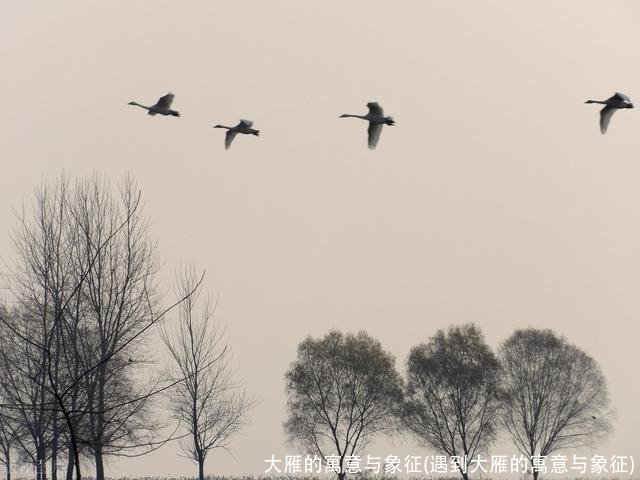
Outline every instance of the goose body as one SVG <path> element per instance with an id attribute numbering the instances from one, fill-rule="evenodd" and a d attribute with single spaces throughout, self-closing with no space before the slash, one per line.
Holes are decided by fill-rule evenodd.
<path id="1" fill-rule="evenodd" d="M 591 104 L 599 104 L 606 105 L 600 111 L 600 124 L 601 134 L 606 134 L 611 118 L 616 111 L 620 109 L 629 109 L 635 107 L 628 96 L 617 91 L 613 96 L 605 100 L 588 100 L 584 103 Z"/>
<path id="2" fill-rule="evenodd" d="M 233 140 L 238 133 L 243 134 L 248 134 L 256 136 L 259 136 L 259 130 L 253 129 L 252 127 L 253 123 L 251 120 L 241 119 L 239 123 L 236 126 L 232 127 L 221 125 L 216 125 L 212 128 L 221 128 L 227 130 L 225 137 L 225 149 L 229 149 Z"/>
<path id="3" fill-rule="evenodd" d="M 173 110 L 170 108 L 174 98 L 174 93 L 168 93 L 159 99 L 155 105 L 149 106 L 142 105 L 134 101 L 130 102 L 129 101 L 129 105 L 137 106 L 147 110 L 148 114 L 152 116 L 158 114 L 168 116 L 174 116 L 179 117 L 180 115 L 178 111 Z"/>
<path id="4" fill-rule="evenodd" d="M 339 118 L 359 118 L 369 122 L 368 133 L 368 145 L 369 149 L 375 149 L 379 140 L 383 125 L 388 125 L 392 126 L 396 124 L 393 118 L 389 116 L 384 116 L 384 112 L 381 106 L 376 102 L 369 102 L 367 105 L 369 112 L 365 115 L 343 114 Z"/>

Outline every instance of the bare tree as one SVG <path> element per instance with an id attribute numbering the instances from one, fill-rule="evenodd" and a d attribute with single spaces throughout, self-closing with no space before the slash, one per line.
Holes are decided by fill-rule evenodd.
<path id="1" fill-rule="evenodd" d="M 346 476 L 346 457 L 360 454 L 377 433 L 389 433 L 394 425 L 393 414 L 401 397 L 401 380 L 395 369 L 395 361 L 392 355 L 384 350 L 378 341 L 363 332 L 345 335 L 336 331 L 332 331 L 323 338 L 315 339 L 308 337 L 299 344 L 297 357 L 286 373 L 286 388 L 288 396 L 288 418 L 284 426 L 291 441 L 299 443 L 310 452 L 318 454 L 325 463 L 329 455 L 338 455 L 338 465 L 333 465 L 340 480 Z"/>
<path id="2" fill-rule="evenodd" d="M 71 221 L 67 207 L 70 195 L 68 178 L 63 175 L 52 186 L 44 185 L 35 190 L 35 198 L 30 217 L 23 211 L 12 233 L 13 244 L 17 255 L 11 286 L 20 306 L 7 322 L 6 316 L 1 317 L 5 327 L 20 344 L 10 349 L 4 360 L 10 364 L 11 371 L 7 378 L 13 390 L 5 389 L 5 393 L 21 406 L 22 421 L 32 440 L 33 450 L 23 444 L 23 452 L 32 459 L 40 479 L 47 479 L 47 461 L 52 460 L 52 480 L 56 479 L 62 419 L 59 411 L 50 408 L 67 374 L 61 363 L 64 313 L 65 305 L 74 294 L 70 269 L 65 254 L 69 248 L 68 227 Z"/>
<path id="3" fill-rule="evenodd" d="M 3 465 L 5 470 L 5 476 L 6 480 L 11 480 L 11 459 L 18 430 L 17 430 L 14 419 L 5 413 L 0 413 L 0 465 Z"/>
<path id="4" fill-rule="evenodd" d="M 504 392 L 504 402 L 502 410 L 502 421 L 519 451 L 530 459 L 533 476 L 536 480 L 540 471 L 534 465 L 535 457 L 544 457 L 559 449 L 587 445 L 611 431 L 609 397 L 605 379 L 594 359 L 550 330 L 529 329 L 515 331 L 501 346 L 499 352 L 503 372 L 502 381 Z"/>
<path id="5" fill-rule="evenodd" d="M 12 464 L 11 459 L 15 444 L 17 439 L 17 435 L 19 431 L 12 418 L 7 415 L 0 415 L 0 465 L 3 465 L 5 470 L 5 476 L 6 480 L 11 480 L 11 472 Z"/>
<path id="6" fill-rule="evenodd" d="M 0 465 L 4 466 L 6 480 L 11 480 L 12 456 L 20 440 L 19 436 L 21 432 L 19 416 L 18 410 L 4 410 L 0 409 Z M 10 365 L 4 361 L 4 355 L 0 354 L 0 378 L 6 378 L 9 374 L 8 369 Z M 0 399 L 6 400 L 7 396 L 3 387 L 3 382 L 0 382 Z M 4 349 L 6 341 L 0 340 L 0 349 Z M 2 337 L 3 330 L 0 323 L 0 337 Z M 6 310 L 1 306 L 4 315 L 7 314 Z"/>
<path id="7" fill-rule="evenodd" d="M 427 344 L 421 344 L 411 349 L 407 362 L 407 374 L 404 406 L 401 417 L 404 424 L 421 441 L 452 457 L 464 479 L 468 478 L 466 461 L 485 451 L 495 438 L 499 404 L 497 387 L 499 362 L 485 341 L 481 331 L 474 325 L 468 324 L 463 326 L 451 326 L 447 332 L 439 330 Z"/>
<path id="8" fill-rule="evenodd" d="M 142 387 L 132 380 L 144 359 L 142 330 L 153 316 L 157 306 L 155 277 L 158 270 L 155 245 L 149 238 L 147 224 L 139 204 L 139 190 L 131 176 L 126 176 L 120 185 L 119 194 L 115 194 L 107 181 L 97 175 L 76 182 L 73 201 L 70 206 L 78 233 L 72 244 L 72 260 L 76 270 L 76 277 L 85 276 L 79 296 L 83 305 L 81 322 L 86 333 L 78 338 L 79 356 L 84 368 L 95 365 L 82 379 L 87 400 L 86 405 L 89 437 L 83 441 L 92 451 L 97 480 L 104 480 L 104 455 L 117 453 L 132 443 L 149 442 L 156 427 L 148 414 L 150 397 L 144 395 Z M 136 362 L 129 362 L 130 357 L 136 357 Z M 118 409 L 111 408 L 114 404 L 121 405 Z"/>
<path id="9" fill-rule="evenodd" d="M 170 393 L 170 404 L 173 415 L 187 430 L 188 436 L 180 444 L 185 455 L 198 464 L 199 479 L 204 480 L 204 465 L 209 453 L 216 448 L 228 449 L 232 438 L 247 422 L 247 413 L 256 401 L 248 398 L 240 386 L 233 381 L 234 370 L 231 365 L 230 349 L 224 342 L 224 328 L 217 323 L 214 316 L 214 305 L 210 296 L 202 299 L 199 291 L 185 300 L 179 307 L 178 323 L 163 331 L 163 339 L 173 362 L 169 369 L 172 380 L 183 378 Z M 199 279 L 192 265 L 182 269 L 179 274 L 177 284 L 178 297 L 183 297 L 194 288 Z"/>
<path id="10" fill-rule="evenodd" d="M 163 309 L 156 308 L 153 280 L 155 272 L 154 247 L 146 235 L 146 226 L 141 216 L 140 192 L 130 178 L 125 178 L 118 198 L 112 194 L 108 183 L 95 176 L 77 183 L 73 189 L 64 174 L 52 185 L 45 182 L 37 191 L 31 214 L 22 211 L 13 235 L 16 252 L 16 265 L 10 278 L 20 315 L 9 315 L 0 311 L 0 323 L 5 334 L 13 339 L 11 348 L 1 349 L 2 360 L 10 365 L 9 374 L 0 383 L 3 395 L 2 410 L 16 410 L 33 448 L 23 441 L 21 450 L 27 453 L 38 467 L 38 480 L 47 480 L 46 462 L 51 459 L 53 480 L 61 448 L 65 448 L 70 458 L 67 478 L 71 479 L 72 465 L 77 479 L 81 478 L 81 453 L 91 453 L 98 477 L 105 475 L 100 463 L 104 454 L 126 454 L 139 447 L 154 449 L 163 442 L 151 442 L 157 424 L 148 421 L 149 398 L 169 387 L 142 386 L 136 381 L 137 363 L 128 361 L 132 352 L 142 355 L 146 333 L 163 319 L 183 298 Z"/>

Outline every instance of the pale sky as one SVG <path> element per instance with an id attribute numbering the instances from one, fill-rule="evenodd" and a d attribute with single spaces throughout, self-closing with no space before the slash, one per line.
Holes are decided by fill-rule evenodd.
<path id="1" fill-rule="evenodd" d="M 618 415 L 615 433 L 597 452 L 639 456 L 636 360 L 640 299 L 640 111 L 617 112 L 605 137 L 598 130 L 598 105 L 583 105 L 587 98 L 604 99 L 618 89 L 640 104 L 640 4 L 630 1 L 569 0 L 399 1 L 292 0 L 248 1 L 56 1 L 0 0 L 0 89 L 3 93 L 0 124 L 4 171 L 0 193 L 0 252 L 5 261 L 11 254 L 7 233 L 14 222 L 12 207 L 31 197 L 33 186 L 66 170 L 75 175 L 99 170 L 115 180 L 130 170 L 142 187 L 164 265 L 161 280 L 167 290 L 180 260 L 195 260 L 207 273 L 207 287 L 221 297 L 217 317 L 228 324 L 228 337 L 248 393 L 261 397 L 250 424 L 233 442 L 234 457 L 216 451 L 206 464 L 209 474 L 262 473 L 268 456 L 298 453 L 284 443 L 284 373 L 305 335 L 324 335 L 329 329 L 366 330 L 395 354 L 401 369 L 410 348 L 451 323 L 477 322 L 494 348 L 517 327 L 552 327 L 589 352 L 604 370 Z M 155 454 L 135 460 L 110 462 L 109 473 L 139 475 L 196 474 L 196 470 L 168 445 Z M 337 119 L 341 113 L 365 113 L 368 101 L 378 101 L 398 124 L 384 129 L 377 151 L 366 148 L 366 123 L 356 119 Z M 253 119 L 262 136 L 238 136 L 229 152 L 223 149 L 223 131 L 210 129 L 215 123 L 234 124 L 240 118 Z M 182 117 L 150 117 L 126 102 L 152 103 L 169 90 Z M 380 447 L 373 453 L 411 453 L 415 442 Z"/>

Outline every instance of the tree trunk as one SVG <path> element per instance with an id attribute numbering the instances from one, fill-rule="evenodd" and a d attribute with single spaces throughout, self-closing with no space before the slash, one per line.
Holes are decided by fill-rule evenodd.
<path id="1" fill-rule="evenodd" d="M 204 480 L 204 458 L 199 458 L 198 462 L 199 470 L 199 480 Z"/>
<path id="2" fill-rule="evenodd" d="M 37 459 L 36 458 L 37 469 L 36 476 L 37 480 L 47 480 L 47 467 L 46 454 L 42 448 L 38 448 L 36 453 Z"/>
<path id="3" fill-rule="evenodd" d="M 105 405 L 106 363 L 99 367 L 96 378 L 97 386 L 97 396 L 96 400 L 97 406 L 97 410 L 95 413 L 95 428 L 93 436 L 94 446 L 94 457 L 96 468 L 96 480 L 104 480 L 103 446 L 105 437 L 105 414 L 104 416 Z M 101 351 L 101 358 L 106 358 L 107 354 L 103 348 Z"/>
<path id="4" fill-rule="evenodd" d="M 103 456 L 102 447 L 98 439 L 94 448 L 94 457 L 96 468 L 96 480 L 104 480 L 104 469 Z"/>
<path id="5" fill-rule="evenodd" d="M 463 480 L 469 480 L 469 477 L 467 467 L 465 463 L 464 469 L 462 465 L 458 464 L 457 466 L 460 473 L 463 478 Z"/>
<path id="6" fill-rule="evenodd" d="M 51 480 L 57 480 L 58 458 L 58 438 L 59 434 L 57 424 L 57 420 L 54 420 L 54 436 L 51 454 Z"/>
<path id="7" fill-rule="evenodd" d="M 46 453 L 45 455 L 44 447 L 38 446 L 36 450 L 36 476 L 37 480 L 47 480 Z"/>
<path id="8" fill-rule="evenodd" d="M 6 480 L 11 480 L 11 463 L 10 452 L 7 452 L 5 460 L 6 474 Z"/>
<path id="9" fill-rule="evenodd" d="M 346 476 L 346 473 L 344 472 L 340 472 L 338 473 L 337 474 L 338 480 L 344 480 Z"/>
<path id="10" fill-rule="evenodd" d="M 533 471 L 533 478 L 534 480 L 538 480 L 539 472 L 538 470 L 534 468 Z"/>
<path id="11" fill-rule="evenodd" d="M 57 477 L 57 467 L 58 469 L 57 460 L 57 452 L 54 452 L 54 453 L 51 459 L 51 480 L 58 480 Z"/>
<path id="12" fill-rule="evenodd" d="M 70 442 L 68 449 L 69 454 L 68 457 L 66 473 L 66 480 L 73 480 L 74 464 L 74 458 L 73 447 Z"/>
<path id="13" fill-rule="evenodd" d="M 77 442 L 76 434 L 74 425 L 69 414 L 65 408 L 63 403 L 59 401 L 59 406 L 60 406 L 67 425 L 69 435 L 71 443 L 70 455 L 73 454 L 73 457 L 76 474 L 76 480 L 81 480 L 82 476 L 81 474 L 80 459 Z"/>

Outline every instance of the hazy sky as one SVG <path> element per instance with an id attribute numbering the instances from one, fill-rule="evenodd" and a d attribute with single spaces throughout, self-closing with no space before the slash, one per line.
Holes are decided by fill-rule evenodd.
<path id="1" fill-rule="evenodd" d="M 640 111 L 617 112 L 605 137 L 598 132 L 598 106 L 583 104 L 587 98 L 605 98 L 618 89 L 640 103 L 640 9 L 637 2 L 588 0 L 378 1 L 57 1 L 0 0 L 0 89 L 3 93 L 0 120 L 3 172 L 0 193 L 0 253 L 5 260 L 11 255 L 7 233 L 14 221 L 11 207 L 32 195 L 32 186 L 65 170 L 77 175 L 98 169 L 114 179 L 131 170 L 140 182 L 164 263 L 162 282 L 168 288 L 180 259 L 195 259 L 206 272 L 209 290 L 220 295 L 218 318 L 228 324 L 228 336 L 248 391 L 262 398 L 249 425 L 232 445 L 235 458 L 217 451 L 206 464 L 210 473 L 261 473 L 270 454 L 298 453 L 284 444 L 284 373 L 305 334 L 322 335 L 332 328 L 367 330 L 395 354 L 401 367 L 409 348 L 450 323 L 477 322 L 494 348 L 517 327 L 551 327 L 594 355 L 607 377 L 618 416 L 615 433 L 598 452 L 640 455 L 637 365 L 640 297 Z M 110 464 L 111 474 L 196 473 L 172 445 L 151 456 Z M 367 101 L 378 101 L 398 124 L 384 129 L 377 151 L 366 149 L 366 123 L 355 119 L 337 119 L 340 113 L 365 113 Z M 229 152 L 223 149 L 223 131 L 210 129 L 214 123 L 232 124 L 240 118 L 253 119 L 261 137 L 239 136 Z M 174 105 L 183 117 L 150 117 L 127 101 L 151 104 L 169 90 L 176 94 Z M 408 453 L 414 443 L 378 448 L 377 453 Z"/>

